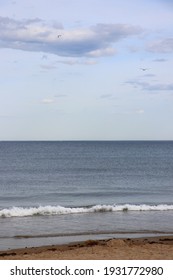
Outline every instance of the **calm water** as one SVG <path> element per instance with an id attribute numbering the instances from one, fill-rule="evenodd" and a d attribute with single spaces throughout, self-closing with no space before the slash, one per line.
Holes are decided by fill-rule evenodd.
<path id="1" fill-rule="evenodd" d="M 76 142 L 0 142 L 0 249 L 60 243 L 96 238 L 143 236 L 161 234 L 173 234 L 173 142 L 165 141 L 144 141 L 119 142 L 103 141 L 78 141 Z"/>

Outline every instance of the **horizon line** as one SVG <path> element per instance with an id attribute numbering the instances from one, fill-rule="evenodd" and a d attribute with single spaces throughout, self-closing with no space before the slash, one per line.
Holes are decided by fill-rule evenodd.
<path id="1" fill-rule="evenodd" d="M 58 140 L 40 139 L 34 140 L 30 139 L 26 140 L 19 139 L 21 140 L 16 140 L 12 139 L 14 140 L 0 140 L 0 142 L 141 142 L 160 142 L 169 142 L 173 141 L 173 139 L 125 139 L 127 140 L 123 139 L 120 140 L 116 139 L 98 139 L 100 140 L 94 139 L 96 140 L 88 139 L 74 139 Z"/>

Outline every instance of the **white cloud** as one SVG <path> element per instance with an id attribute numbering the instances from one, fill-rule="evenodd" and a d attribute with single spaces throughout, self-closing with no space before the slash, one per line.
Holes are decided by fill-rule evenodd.
<path id="1" fill-rule="evenodd" d="M 44 104 L 51 104 L 55 102 L 53 99 L 46 98 L 42 100 L 41 103 Z"/>
<path id="2" fill-rule="evenodd" d="M 116 52 L 114 48 L 106 48 L 104 49 L 100 49 L 89 52 L 88 53 L 87 55 L 93 57 L 109 56 L 111 56 L 115 54 Z"/>
<path id="3" fill-rule="evenodd" d="M 143 114 L 144 112 L 144 110 L 142 109 L 136 110 L 136 113 L 139 114 Z"/>
<path id="4" fill-rule="evenodd" d="M 118 114 L 129 115 L 133 115 L 136 114 L 134 115 L 138 114 L 141 115 L 145 113 L 144 109 L 140 109 L 134 110 L 136 109 L 132 109 L 130 110 L 123 110 L 118 113 Z"/>
<path id="5" fill-rule="evenodd" d="M 26 51 L 41 52 L 54 54 L 67 57 L 94 57 L 114 55 L 115 51 L 113 44 L 127 37 L 140 34 L 142 31 L 139 27 L 123 24 L 96 24 L 95 26 L 91 26 L 87 28 L 83 28 L 65 30 L 61 24 L 51 26 L 39 19 L 38 18 L 18 21 L 10 18 L 0 17 L 0 47 L 5 48 L 18 49 Z"/>

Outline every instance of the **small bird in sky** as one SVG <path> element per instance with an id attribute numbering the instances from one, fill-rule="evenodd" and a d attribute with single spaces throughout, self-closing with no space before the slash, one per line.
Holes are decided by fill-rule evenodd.
<path id="1" fill-rule="evenodd" d="M 143 71 L 149 70 L 148 69 L 148 68 L 139 68 Z"/>
<path id="2" fill-rule="evenodd" d="M 57 37 L 59 38 L 63 35 L 60 34 L 58 34 Z"/>

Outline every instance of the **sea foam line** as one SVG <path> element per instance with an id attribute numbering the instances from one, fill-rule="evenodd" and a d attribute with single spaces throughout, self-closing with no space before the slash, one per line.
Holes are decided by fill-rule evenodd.
<path id="1" fill-rule="evenodd" d="M 124 204 L 120 205 L 97 205 L 90 207 L 75 207 L 69 208 L 71 207 L 53 206 L 43 206 L 26 208 L 22 207 L 13 207 L 8 209 L 4 209 L 0 210 L 0 217 L 2 218 L 15 217 L 20 217 L 31 216 L 40 215 L 44 216 L 49 215 L 55 215 L 76 214 L 88 213 L 103 212 L 117 212 L 124 211 L 122 212 L 131 211 L 164 211 L 173 210 L 173 205 L 162 204 L 156 205 L 149 205 L 143 204 L 139 205 Z"/>

